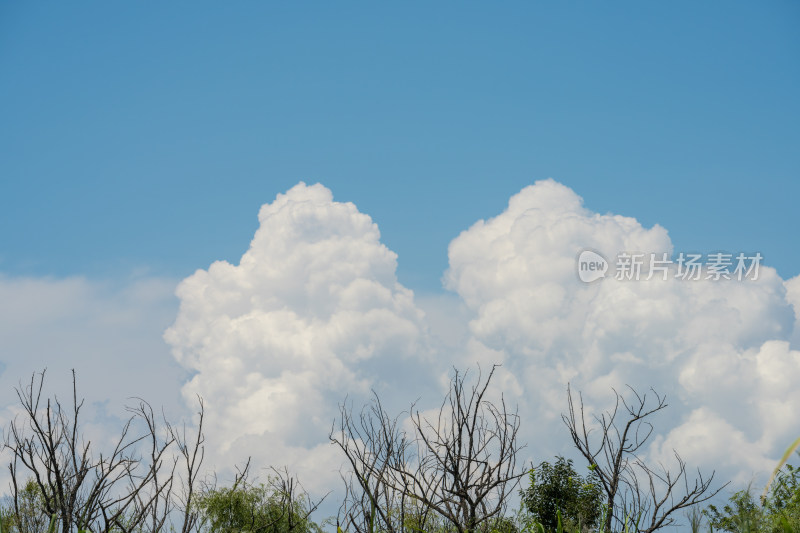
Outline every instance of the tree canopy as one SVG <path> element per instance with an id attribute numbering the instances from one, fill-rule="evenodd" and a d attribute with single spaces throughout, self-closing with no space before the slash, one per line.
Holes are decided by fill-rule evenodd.
<path id="1" fill-rule="evenodd" d="M 521 492 L 522 504 L 532 518 L 540 523 L 549 531 L 555 531 L 557 527 L 557 517 L 559 512 L 568 529 L 595 528 L 600 518 L 602 507 L 602 493 L 597 476 L 592 469 L 586 477 L 580 476 L 574 469 L 572 460 L 559 456 L 554 464 L 543 462 L 529 473 L 530 486 Z"/>

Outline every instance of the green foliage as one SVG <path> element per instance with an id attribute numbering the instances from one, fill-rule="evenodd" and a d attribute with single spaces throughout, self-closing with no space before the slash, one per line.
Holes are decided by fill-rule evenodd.
<path id="1" fill-rule="evenodd" d="M 46 530 L 51 518 L 47 513 L 45 507 L 45 500 L 40 488 L 33 478 L 30 478 L 19 491 L 17 504 L 19 509 L 15 509 L 13 502 L 10 498 L 0 510 L 0 533 L 41 533 Z"/>
<path id="2" fill-rule="evenodd" d="M 403 520 L 401 525 L 399 520 L 400 509 L 392 509 L 390 513 L 392 517 L 398 519 L 392 522 L 402 526 L 401 530 L 407 533 L 457 533 L 452 524 L 439 514 L 417 501 L 406 502 L 403 512 Z M 385 529 L 376 527 L 378 520 L 370 520 L 372 527 L 369 531 L 373 533 L 380 531 L 385 531 Z M 376 509 L 373 506 L 373 514 Z"/>
<path id="3" fill-rule="evenodd" d="M 773 522 L 782 522 L 789 525 L 800 532 L 800 468 L 791 465 L 787 465 L 777 476 L 771 487 L 771 491 L 769 496 L 765 501 L 765 507 Z"/>
<path id="4" fill-rule="evenodd" d="M 800 448 L 800 437 L 798 437 L 787 449 L 781 458 L 774 470 L 771 476 L 764 489 L 764 493 L 762 495 L 762 502 L 765 498 L 770 489 L 772 482 L 779 474 L 793 452 L 799 448 Z"/>
<path id="5" fill-rule="evenodd" d="M 479 531 L 487 533 L 520 533 L 519 527 L 514 520 L 508 517 L 500 516 L 488 520 L 479 526 Z"/>
<path id="6" fill-rule="evenodd" d="M 13 523 L 13 518 L 9 515 L 7 515 L 4 509 L 0 509 L 0 533 L 9 533 L 9 528 Z"/>
<path id="7" fill-rule="evenodd" d="M 721 510 L 711 504 L 705 512 L 710 524 L 717 530 L 728 531 L 736 533 L 746 533 L 762 531 L 765 520 L 764 511 L 753 496 L 752 492 L 750 488 L 736 492 L 731 496 L 728 503 Z"/>
<path id="8" fill-rule="evenodd" d="M 310 511 L 302 496 L 296 497 L 273 485 L 257 485 L 239 484 L 238 486 L 210 490 L 199 497 L 196 506 L 212 532 L 219 533 L 319 533 L 320 527 L 308 518 Z"/>
<path id="9" fill-rule="evenodd" d="M 574 469 L 572 461 L 558 456 L 554 465 L 544 462 L 530 472 L 530 486 L 521 492 L 522 504 L 535 521 L 539 522 L 546 531 L 571 531 L 594 527 L 598 522 L 602 509 L 602 492 L 596 475 L 593 470 L 585 477 L 580 476 Z"/>
<path id="10" fill-rule="evenodd" d="M 710 524 L 714 529 L 736 533 L 775 533 L 800 532 L 800 468 L 787 464 L 775 477 L 766 498 L 761 503 L 754 497 L 750 488 L 735 493 L 721 510 L 712 504 L 704 512 Z"/>

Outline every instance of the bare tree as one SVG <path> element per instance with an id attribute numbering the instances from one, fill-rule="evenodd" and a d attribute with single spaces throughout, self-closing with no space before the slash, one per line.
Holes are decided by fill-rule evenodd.
<path id="1" fill-rule="evenodd" d="M 602 531 L 611 532 L 613 526 L 623 527 L 626 519 L 638 523 L 638 531 L 649 533 L 675 523 L 674 513 L 711 499 L 728 484 L 712 490 L 713 472 L 706 478 L 698 469 L 696 478 L 690 481 L 685 463 L 677 452 L 673 450 L 678 466 L 672 471 L 662 464 L 655 466 L 646 463 L 638 454 L 654 431 L 650 417 L 667 407 L 666 398 L 651 389 L 652 397 L 647 394 L 642 395 L 629 386 L 631 397 L 627 399 L 615 390 L 615 404 L 613 409 L 592 417 L 598 426 L 596 436 L 587 424 L 582 396 L 579 394 L 579 406 L 576 412 L 571 390 L 568 386 L 568 413 L 562 416 L 574 443 L 599 478 L 606 500 L 607 509 Z"/>
<path id="2" fill-rule="evenodd" d="M 159 430 L 153 410 L 146 401 L 138 398 L 138 406 L 127 408 L 133 420 L 138 420 L 143 427 L 139 449 L 147 452 L 147 460 L 133 455 L 140 450 L 130 449 L 129 459 L 134 462 L 126 472 L 127 486 L 113 488 L 109 485 L 109 494 L 113 494 L 117 497 L 99 502 L 103 518 L 102 531 L 114 530 L 123 532 L 136 531 L 142 533 L 158 532 L 162 530 L 169 519 L 173 508 L 172 497 L 177 461 L 169 457 L 168 450 L 174 441 L 168 432 L 164 432 L 167 436 L 166 441 L 159 438 Z M 146 479 L 142 479 L 140 473 L 144 469 L 148 474 Z"/>
<path id="3" fill-rule="evenodd" d="M 181 492 L 174 497 L 174 501 L 181 515 L 181 533 L 189 533 L 199 529 L 202 525 L 202 521 L 196 508 L 195 501 L 200 490 L 198 477 L 205 454 L 203 426 L 205 410 L 202 398 L 197 396 L 199 407 L 198 416 L 198 423 L 196 433 L 193 437 L 188 436 L 185 423 L 180 430 L 169 425 L 169 431 L 178 449 L 179 455 L 178 459 L 182 465 L 181 474 L 179 474 Z M 160 531 L 156 529 L 152 531 Z"/>
<path id="4" fill-rule="evenodd" d="M 124 523 L 117 523 L 116 527 L 123 531 L 129 531 L 134 524 L 138 533 L 158 533 L 168 529 L 188 533 L 200 530 L 203 524 L 195 504 L 196 496 L 202 489 L 203 481 L 199 479 L 201 466 L 205 455 L 203 426 L 205 413 L 203 400 L 198 395 L 198 424 L 190 433 L 185 423 L 179 428 L 172 425 L 162 413 L 164 427 L 160 429 L 155 425 L 155 417 L 146 401 L 140 400 L 139 406 L 129 410 L 147 423 L 147 431 L 150 451 L 148 464 L 156 465 L 148 490 L 136 492 L 131 509 L 124 518 Z M 159 431 L 167 436 L 171 449 L 168 455 L 165 450 L 160 454 L 170 456 L 163 459 L 156 454 Z M 128 490 L 133 493 L 134 484 L 130 482 Z"/>
<path id="5" fill-rule="evenodd" d="M 63 533 L 79 530 L 152 533 L 162 531 L 178 519 L 181 533 L 199 530 L 198 516 L 193 501 L 199 489 L 199 474 L 204 452 L 203 420 L 204 404 L 199 398 L 199 422 L 196 434 L 188 435 L 185 425 L 180 431 L 170 425 L 162 413 L 163 426 L 159 424 L 151 406 L 143 399 L 136 399 L 136 405 L 127 408 L 130 415 L 110 449 L 100 449 L 84 438 L 80 426 L 83 401 L 78 399 L 76 375 L 72 371 L 72 400 L 65 404 L 58 397 L 44 398 L 45 372 L 33 375 L 29 383 L 16 389 L 23 412 L 9 424 L 3 445 L 13 456 L 9 464 L 13 509 L 19 521 L 32 512 L 56 517 L 59 530 Z M 33 483 L 41 509 L 29 509 L 21 499 L 29 496 L 29 483 Z"/>
<path id="6" fill-rule="evenodd" d="M 396 531 L 405 526 L 408 518 L 425 523 L 443 517 L 458 533 L 472 533 L 493 519 L 502 516 L 509 496 L 517 486 L 523 473 L 515 467 L 520 447 L 517 442 L 519 419 L 516 412 L 509 411 L 502 396 L 498 405 L 485 398 L 496 365 L 484 381 L 479 373 L 476 383 L 470 387 L 466 381 L 467 375 L 456 370 L 450 384 L 450 389 L 435 417 L 427 418 L 413 404 L 410 411 L 411 435 L 399 428 L 398 419 L 387 416 L 376 395 L 371 410 L 363 411 L 357 422 L 346 408 L 342 408 L 338 431 L 332 431 L 331 440 L 343 450 L 350 464 L 352 478 L 347 486 L 351 512 L 347 514 L 348 524 L 360 531 L 369 531 L 373 520 L 379 520 L 386 531 Z M 356 526 L 358 511 L 361 515 L 360 525 Z"/>
<path id="7" fill-rule="evenodd" d="M 56 518 L 62 533 L 72 532 L 73 528 L 107 532 L 113 529 L 128 531 L 140 525 L 159 497 L 171 484 L 171 476 L 158 478 L 165 452 L 171 443 L 171 439 L 161 439 L 158 434 L 152 410 L 143 400 L 122 427 L 119 437 L 107 452 L 97 451 L 90 441 L 85 440 L 79 429 L 83 400 L 78 401 L 76 379 L 73 370 L 71 403 L 65 405 L 57 398 L 43 399 L 45 372 L 33 375 L 28 386 L 16 389 L 22 408 L 22 415 L 12 420 L 3 446 L 13 454 L 9 467 L 15 513 L 19 511 L 20 477 L 24 472 L 33 478 L 42 497 L 45 513 Z M 143 461 L 136 453 L 146 443 L 149 448 L 149 461 Z"/>
<path id="8" fill-rule="evenodd" d="M 384 410 L 379 397 L 374 392 L 371 406 L 363 408 L 356 418 L 352 413 L 352 409 L 344 405 L 340 406 L 340 417 L 337 430 L 332 429 L 329 439 L 343 451 L 348 461 L 347 473 L 342 473 L 345 489 L 344 497 L 339 513 L 337 526 L 341 526 L 344 530 L 359 533 L 370 533 L 374 531 L 393 533 L 403 530 L 407 520 L 415 520 L 423 531 L 428 513 L 413 513 L 416 508 L 404 492 L 396 488 L 396 472 L 399 465 L 406 465 L 409 443 L 404 432 L 400 430 L 399 419 L 390 417 Z"/>
<path id="9" fill-rule="evenodd" d="M 310 519 L 310 515 L 315 512 L 330 493 L 317 500 L 313 500 L 309 494 L 304 488 L 297 477 L 290 474 L 288 468 L 285 467 L 281 470 L 271 467 L 274 476 L 270 476 L 269 484 L 273 494 L 277 496 L 277 503 L 279 510 L 272 523 L 265 530 L 277 530 L 276 525 L 280 523 L 286 524 L 279 530 L 289 532 L 298 531 L 305 532 L 315 529 Z"/>

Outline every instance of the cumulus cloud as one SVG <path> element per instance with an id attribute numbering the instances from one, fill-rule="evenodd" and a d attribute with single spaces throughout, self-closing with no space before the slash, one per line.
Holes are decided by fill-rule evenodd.
<path id="1" fill-rule="evenodd" d="M 800 299 L 800 278 L 784 282 L 772 268 L 762 264 L 757 280 L 678 280 L 674 264 L 663 281 L 658 274 L 648 281 L 615 280 L 614 259 L 621 252 L 668 255 L 678 252 L 662 226 L 647 228 L 631 217 L 591 212 L 574 191 L 552 180 L 545 179 L 512 196 L 505 212 L 474 224 L 451 242 L 444 286 L 452 293 L 417 298 L 396 280 L 397 256 L 381 243 L 377 225 L 351 203 L 336 202 L 325 186 L 300 184 L 260 209 L 258 231 L 237 265 L 219 261 L 185 279 L 179 286 L 180 312 L 165 336 L 177 361 L 194 376 L 182 389 L 187 402 L 199 394 L 206 399 L 209 443 L 218 458 L 241 460 L 250 454 L 263 464 L 289 465 L 301 472 L 313 472 L 317 488 L 334 483 L 341 460 L 327 443 L 329 427 L 346 395 L 358 406 L 374 388 L 396 413 L 424 394 L 423 410 L 435 406 L 447 381 L 447 368 L 504 365 L 495 375 L 495 392 L 520 405 L 522 435 L 532 459 L 539 461 L 571 449 L 559 415 L 566 409 L 566 383 L 583 392 L 588 410 L 606 409 L 613 403 L 613 389 L 629 384 L 643 391 L 650 387 L 668 396 L 669 408 L 658 417 L 650 457 L 665 460 L 675 447 L 689 463 L 722 470 L 722 476 L 747 476 L 766 471 L 797 431 L 791 416 L 799 407 L 800 358 L 796 317 Z M 583 249 L 595 250 L 612 262 L 606 279 L 584 284 L 576 273 L 576 257 Z"/>
<path id="2" fill-rule="evenodd" d="M 444 278 L 446 287 L 460 295 L 472 314 L 469 326 L 473 341 L 502 355 L 507 373 L 516 379 L 527 423 L 539 427 L 553 423 L 564 409 L 566 382 L 583 391 L 590 407 L 608 407 L 612 388 L 629 384 L 641 389 L 652 387 L 671 398 L 668 418 L 660 420 L 661 446 L 675 446 L 687 459 L 734 469 L 742 465 L 763 467 L 797 431 L 787 414 L 800 409 L 800 396 L 792 385 L 800 380 L 800 353 L 790 349 L 797 302 L 797 280 L 785 284 L 772 268 L 761 266 L 757 280 L 676 280 L 674 264 L 663 282 L 660 272 L 645 282 L 648 265 L 644 264 L 642 281 L 614 279 L 614 260 L 620 252 L 669 255 L 675 251 L 666 230 L 658 225 L 647 229 L 630 217 L 590 212 L 571 189 L 549 179 L 528 187 L 510 199 L 507 210 L 488 221 L 478 221 L 449 245 L 450 267 Z M 577 277 L 576 258 L 584 248 L 597 250 L 612 263 L 607 278 L 587 285 Z M 708 462 L 708 450 L 712 450 L 721 460 Z M 743 450 L 747 450 L 749 462 L 737 461 Z"/>
<path id="3" fill-rule="evenodd" d="M 209 442 L 216 452 L 254 455 L 262 464 L 325 465 L 331 478 L 339 465 L 330 465 L 330 446 L 324 446 L 339 404 L 346 397 L 365 399 L 372 387 L 389 396 L 425 379 L 418 370 L 430 360 L 422 312 L 415 304 L 412 292 L 399 284 L 395 276 L 397 256 L 381 243 L 377 225 L 351 203 L 334 202 L 331 192 L 320 184 L 309 186 L 301 183 L 260 209 L 258 231 L 237 266 L 221 260 L 185 279 L 176 290 L 181 303 L 177 319 L 164 335 L 179 363 L 196 374 L 182 390 L 188 400 L 199 394 L 206 400 Z"/>
<path id="4" fill-rule="evenodd" d="M 786 291 L 787 291 L 786 297 L 793 307 L 795 315 L 795 321 L 792 338 L 792 345 L 796 347 L 800 347 L 800 275 L 799 275 L 785 282 Z"/>
<path id="5" fill-rule="evenodd" d="M 540 461 L 571 449 L 560 415 L 566 408 L 565 384 L 582 391 L 589 410 L 607 409 L 613 402 L 612 387 L 654 388 L 668 397 L 669 408 L 658 415 L 650 458 L 667 462 L 676 448 L 690 464 L 720 470 L 721 477 L 747 483 L 755 473 L 765 475 L 798 431 L 796 420 L 800 399 L 800 276 L 785 281 L 763 264 L 757 280 L 677 280 L 673 264 L 666 280 L 622 281 L 614 279 L 617 253 L 678 253 L 663 227 L 645 228 L 631 217 L 591 212 L 573 190 L 547 179 L 513 194 L 505 211 L 473 225 L 452 241 L 443 282 L 449 293 L 417 296 L 396 281 L 397 256 L 381 243 L 377 225 L 351 203 L 336 202 L 324 186 L 299 184 L 260 209 L 258 231 L 237 265 L 220 260 L 177 285 L 178 309 L 172 280 L 141 278 L 122 283 L 97 282 L 83 278 L 43 279 L 0 276 L 0 336 L 2 340 L 0 420 L 6 423 L 15 412 L 13 386 L 33 372 L 49 366 L 51 392 L 65 393 L 73 367 L 87 402 L 87 430 L 99 438 L 117 427 L 126 398 L 138 395 L 165 409 L 173 421 L 194 407 L 196 394 L 205 399 L 208 467 L 224 470 L 252 455 L 258 465 L 290 466 L 310 488 L 321 492 L 336 487 L 342 458 L 326 439 L 339 404 L 348 397 L 357 409 L 374 388 L 394 414 L 419 398 L 423 410 L 437 407 L 451 368 L 486 370 L 501 362 L 491 393 L 519 406 L 529 459 Z M 576 273 L 576 257 L 583 249 L 595 250 L 611 262 L 606 279 L 584 284 Z"/>

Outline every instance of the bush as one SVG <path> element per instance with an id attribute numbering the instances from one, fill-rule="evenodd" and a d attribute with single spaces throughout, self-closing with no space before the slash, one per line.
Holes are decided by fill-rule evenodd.
<path id="1" fill-rule="evenodd" d="M 308 518 L 312 510 L 305 495 L 296 495 L 290 490 L 286 490 L 286 483 L 276 483 L 272 478 L 268 484 L 251 485 L 244 483 L 236 484 L 232 487 L 208 490 L 199 497 L 196 506 L 210 531 L 218 533 L 320 533 L 320 527 Z"/>
<path id="2" fill-rule="evenodd" d="M 720 509 L 711 504 L 704 512 L 710 524 L 714 529 L 736 533 L 754 532 L 765 533 L 783 533 L 787 531 L 800 532 L 800 469 L 791 465 L 786 465 L 777 476 L 764 502 L 759 502 L 750 489 L 738 491 L 731 496 L 727 504 Z"/>
<path id="3" fill-rule="evenodd" d="M 558 457 L 554 465 L 544 462 L 530 472 L 530 486 L 521 492 L 523 507 L 529 512 L 533 519 L 539 522 L 549 531 L 555 531 L 557 527 L 557 514 L 558 510 L 567 529 L 594 528 L 599 520 L 602 507 L 602 492 L 596 474 L 592 471 L 584 479 L 574 470 L 573 461 Z"/>

